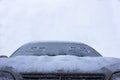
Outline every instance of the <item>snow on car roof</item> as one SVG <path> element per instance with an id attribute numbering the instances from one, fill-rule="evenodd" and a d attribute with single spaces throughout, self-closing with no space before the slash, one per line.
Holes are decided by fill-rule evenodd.
<path id="1" fill-rule="evenodd" d="M 10 58 L 1 58 L 0 61 L 0 67 L 6 67 L 4 66 L 11 67 L 12 67 L 19 72 L 49 72 L 47 73 L 52 72 L 56 72 L 60 71 L 69 72 L 85 72 L 98 70 L 106 66 L 109 66 L 116 63 L 120 62 L 120 59 L 113 58 L 103 57 L 81 57 L 70 55 L 63 55 L 53 56 L 49 56 L 45 55 L 47 56 L 18 56 Z"/>

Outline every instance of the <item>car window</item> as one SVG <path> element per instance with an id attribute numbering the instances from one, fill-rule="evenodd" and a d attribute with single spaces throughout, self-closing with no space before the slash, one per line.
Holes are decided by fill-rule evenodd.
<path id="1" fill-rule="evenodd" d="M 40 42 L 36 43 L 29 43 L 24 45 L 14 52 L 12 56 L 11 57 L 22 55 L 26 55 L 37 56 L 46 55 L 50 56 L 63 55 L 73 55 L 82 57 L 89 56 L 101 56 L 97 51 L 87 45 L 86 45 L 82 43 L 75 43 L 59 42 Z"/>

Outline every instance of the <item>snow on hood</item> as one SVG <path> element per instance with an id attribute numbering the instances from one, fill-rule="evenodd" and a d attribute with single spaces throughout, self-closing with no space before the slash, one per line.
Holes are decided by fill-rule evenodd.
<path id="1" fill-rule="evenodd" d="M 107 66 L 109 66 L 113 64 L 119 63 L 120 61 L 120 59 L 105 57 L 81 57 L 69 55 L 61 55 L 57 56 L 20 56 L 9 58 L 1 58 L 0 61 L 0 67 L 6 67 L 4 66 L 12 67 L 19 72 L 56 72 L 62 70 L 60 71 L 70 72 L 75 71 L 79 72 L 83 71 L 81 72 L 95 71 Z M 118 66 L 120 66 L 119 64 Z"/>

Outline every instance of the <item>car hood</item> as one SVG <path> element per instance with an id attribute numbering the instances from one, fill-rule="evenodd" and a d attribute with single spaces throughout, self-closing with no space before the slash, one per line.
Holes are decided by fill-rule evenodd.
<path id="1" fill-rule="evenodd" d="M 40 72 L 44 73 L 48 72 L 46 73 L 59 72 L 64 72 L 62 71 L 67 72 L 93 72 L 98 71 L 98 72 L 105 69 L 111 71 L 113 71 L 120 70 L 120 59 L 109 57 L 81 57 L 69 55 L 61 55 L 57 56 L 20 56 L 9 58 L 0 58 L 0 68 L 6 67 L 10 67 L 14 68 L 17 71 L 22 73 L 31 72 L 37 72 L 41 73 Z"/>

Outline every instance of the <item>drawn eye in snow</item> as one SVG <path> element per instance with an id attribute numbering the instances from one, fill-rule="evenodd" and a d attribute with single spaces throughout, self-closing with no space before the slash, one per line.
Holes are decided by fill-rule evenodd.
<path id="1" fill-rule="evenodd" d="M 88 53 L 90 51 L 88 50 L 84 47 L 70 47 L 70 48 L 69 52 L 78 53 Z"/>
<path id="2" fill-rule="evenodd" d="M 29 48 L 32 50 L 30 51 L 44 51 L 45 49 L 45 47 L 38 47 L 37 46 Z"/>
<path id="3" fill-rule="evenodd" d="M 37 47 L 31 47 L 31 50 L 37 50 Z"/>

